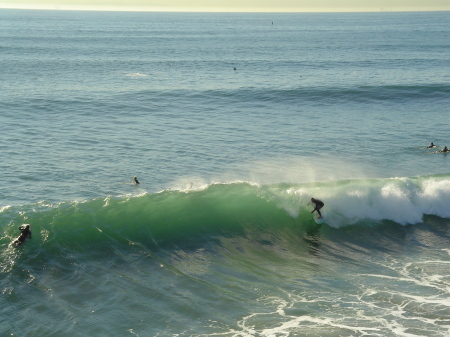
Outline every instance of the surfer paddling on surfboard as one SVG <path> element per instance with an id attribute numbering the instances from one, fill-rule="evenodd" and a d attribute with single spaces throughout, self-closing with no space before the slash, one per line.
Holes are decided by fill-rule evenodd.
<path id="1" fill-rule="evenodd" d="M 320 210 L 324 205 L 324 203 L 320 200 L 313 198 L 311 198 L 311 201 L 315 206 L 314 210 L 310 213 L 314 213 L 316 210 L 319 216 L 318 219 L 321 219 L 322 217 Z"/>

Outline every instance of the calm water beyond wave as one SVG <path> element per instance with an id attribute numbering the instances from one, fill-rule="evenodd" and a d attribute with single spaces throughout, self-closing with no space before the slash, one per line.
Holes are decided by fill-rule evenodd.
<path id="1" fill-rule="evenodd" d="M 360 336 L 450 337 L 450 154 L 439 152 L 450 143 L 450 36 L 449 13 L 257 14 L 133 13 L 0 10 L 0 179 L 0 336 L 223 336 L 227 337 Z M 324 224 L 315 224 L 308 202 L 312 196 L 324 200 Z M 33 237 L 17 247 L 11 245 L 23 223 L 31 226 Z M 135 175 L 141 184 L 132 184 Z"/>

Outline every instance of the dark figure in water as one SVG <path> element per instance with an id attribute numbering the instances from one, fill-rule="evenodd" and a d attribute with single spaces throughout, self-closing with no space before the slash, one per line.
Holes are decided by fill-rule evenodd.
<path id="1" fill-rule="evenodd" d="M 450 152 L 450 151 L 447 147 L 446 145 L 443 149 L 444 150 L 439 151 L 445 153 Z"/>
<path id="2" fill-rule="evenodd" d="M 315 206 L 314 210 L 310 213 L 314 213 L 316 210 L 319 215 L 319 219 L 323 217 L 322 216 L 320 210 L 324 205 L 324 203 L 320 200 L 313 198 L 311 198 L 311 201 Z"/>
<path id="3" fill-rule="evenodd" d="M 134 179 L 135 184 L 140 184 L 140 183 L 137 178 L 136 176 L 132 179 Z"/>
<path id="4" fill-rule="evenodd" d="M 21 233 L 17 239 L 13 242 L 16 246 L 21 245 L 28 237 L 31 238 L 31 229 L 29 224 L 24 224 L 18 228 L 21 232 Z"/>
<path id="5" fill-rule="evenodd" d="M 430 146 L 427 147 L 429 148 L 434 148 L 435 146 L 433 142 L 431 142 Z"/>

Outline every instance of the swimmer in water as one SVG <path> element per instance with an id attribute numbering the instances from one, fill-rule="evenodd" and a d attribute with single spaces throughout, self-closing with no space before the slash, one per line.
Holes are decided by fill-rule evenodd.
<path id="1" fill-rule="evenodd" d="M 21 233 L 17 239 L 12 243 L 16 245 L 16 246 L 21 245 L 27 238 L 31 238 L 31 229 L 29 224 L 24 224 L 18 228 L 21 232 Z"/>
<path id="2" fill-rule="evenodd" d="M 133 178 L 136 185 L 139 184 L 140 184 L 140 183 L 137 178 L 136 176 Z"/>

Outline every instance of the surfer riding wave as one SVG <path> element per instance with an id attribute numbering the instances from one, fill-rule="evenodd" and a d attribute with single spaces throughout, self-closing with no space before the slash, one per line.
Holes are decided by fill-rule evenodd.
<path id="1" fill-rule="evenodd" d="M 321 208 L 324 207 L 324 203 L 320 200 L 319 199 L 311 198 L 311 202 L 315 205 L 315 207 L 311 213 L 314 213 L 316 210 L 319 216 L 319 219 L 323 218 L 322 217 L 322 215 L 320 211 Z"/>

